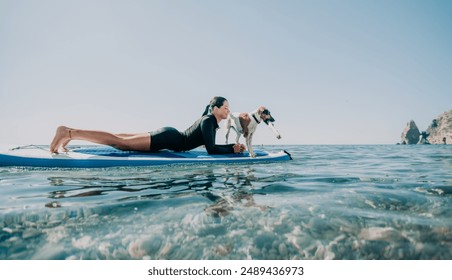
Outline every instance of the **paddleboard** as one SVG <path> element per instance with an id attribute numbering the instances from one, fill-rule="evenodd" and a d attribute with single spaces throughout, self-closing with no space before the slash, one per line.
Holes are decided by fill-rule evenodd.
<path id="1" fill-rule="evenodd" d="M 200 148 L 185 152 L 175 152 L 167 150 L 154 153 L 137 152 L 129 151 L 121 151 L 108 146 L 97 146 L 73 147 L 68 152 L 56 154 L 50 153 L 48 146 L 32 145 L 17 147 L 0 153 L 0 166 L 38 167 L 71 168 L 98 168 L 128 166 L 149 166 L 177 164 L 215 163 L 230 164 L 270 162 L 286 161 L 291 159 L 290 154 L 285 151 L 275 152 L 268 152 L 260 150 L 255 150 L 256 156 L 255 158 L 250 157 L 248 152 L 237 154 L 211 155 L 207 153 L 205 149 Z"/>

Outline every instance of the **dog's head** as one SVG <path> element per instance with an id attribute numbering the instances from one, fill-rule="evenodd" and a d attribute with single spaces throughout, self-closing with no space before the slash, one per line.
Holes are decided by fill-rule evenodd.
<path id="1" fill-rule="evenodd" d="M 278 139 L 281 139 L 281 136 L 274 126 L 273 122 L 275 122 L 275 120 L 268 109 L 263 106 L 261 106 L 258 110 L 260 117 L 272 130 L 275 134 Z"/>
<path id="2" fill-rule="evenodd" d="M 259 115 L 262 120 L 268 125 L 270 121 L 271 122 L 275 122 L 275 120 L 272 116 L 269 110 L 263 106 L 261 106 L 258 110 Z"/>

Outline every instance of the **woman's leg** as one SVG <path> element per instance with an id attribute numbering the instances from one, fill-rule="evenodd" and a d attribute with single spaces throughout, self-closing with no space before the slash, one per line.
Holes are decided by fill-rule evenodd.
<path id="1" fill-rule="evenodd" d="M 58 152 L 59 148 L 65 149 L 66 145 L 72 140 L 81 140 L 88 141 L 99 144 L 108 145 L 121 150 L 142 151 L 149 151 L 151 142 L 150 133 L 126 134 L 113 134 L 108 132 L 76 129 L 69 128 L 64 126 L 58 127 L 54 138 L 50 146 L 50 151 L 54 153 Z"/>

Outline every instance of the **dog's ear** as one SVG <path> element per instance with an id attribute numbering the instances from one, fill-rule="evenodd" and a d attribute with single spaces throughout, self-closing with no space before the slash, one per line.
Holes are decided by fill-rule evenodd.
<path id="1" fill-rule="evenodd" d="M 263 106 L 260 106 L 258 110 L 258 113 L 261 114 L 262 114 L 263 111 L 267 109 Z"/>

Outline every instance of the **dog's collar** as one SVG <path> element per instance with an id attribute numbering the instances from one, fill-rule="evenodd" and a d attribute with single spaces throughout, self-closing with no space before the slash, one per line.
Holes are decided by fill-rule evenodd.
<path id="1" fill-rule="evenodd" d="M 257 123 L 261 123 L 260 122 L 256 117 L 255 114 L 252 114 L 252 115 L 254 119 Z"/>

